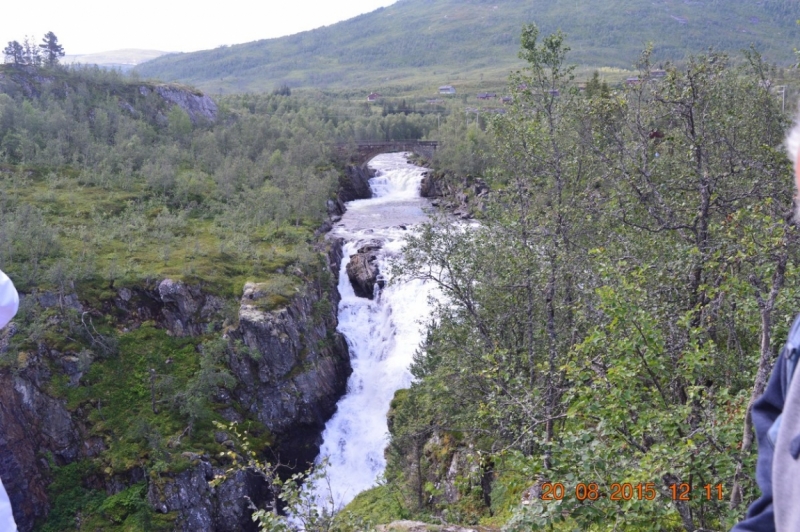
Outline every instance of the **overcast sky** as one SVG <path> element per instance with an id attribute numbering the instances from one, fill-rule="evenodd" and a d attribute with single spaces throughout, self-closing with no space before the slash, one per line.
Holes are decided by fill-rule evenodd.
<path id="1" fill-rule="evenodd" d="M 341 21 L 392 4 L 397 0 L 264 0 L 260 2 L 245 0 L 228 0 L 209 2 L 190 2 L 186 0 L 139 0 L 135 2 L 114 2 L 94 0 L 39 0 L 34 3 L 5 1 L 0 16 L 0 44 L 4 47 L 9 40 L 22 41 L 26 35 L 33 35 L 38 43 L 45 32 L 53 31 L 68 54 L 82 54 L 130 48 L 186 52 L 292 34 Z"/>

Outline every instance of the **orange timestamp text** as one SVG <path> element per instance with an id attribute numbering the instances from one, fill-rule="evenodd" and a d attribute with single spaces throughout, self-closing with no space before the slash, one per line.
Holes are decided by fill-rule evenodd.
<path id="1" fill-rule="evenodd" d="M 604 497 L 612 501 L 646 500 L 653 501 L 659 496 L 654 483 L 612 483 L 607 490 L 603 490 L 598 483 L 594 482 L 576 484 L 574 488 L 574 496 L 578 501 L 594 501 Z M 545 501 L 561 500 L 573 494 L 561 483 L 544 482 L 542 486 L 540 498 Z M 692 486 L 688 483 L 675 483 L 667 487 L 667 495 L 674 501 L 692 501 Z M 724 500 L 723 484 L 705 484 L 699 494 L 707 500 Z"/>

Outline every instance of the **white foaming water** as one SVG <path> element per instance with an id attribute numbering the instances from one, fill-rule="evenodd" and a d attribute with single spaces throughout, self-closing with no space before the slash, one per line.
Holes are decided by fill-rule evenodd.
<path id="1" fill-rule="evenodd" d="M 363 245 L 377 241 L 383 243 L 378 255 L 378 265 L 382 275 L 387 276 L 389 258 L 399 252 L 409 231 L 413 231 L 413 226 L 426 220 L 423 208 L 429 203 L 419 196 L 419 185 L 424 169 L 408 164 L 406 154 L 385 154 L 374 158 L 369 165 L 379 173 L 369 182 L 375 198 L 347 203 L 347 212 L 332 233 L 345 239 L 343 264 L 340 270 L 338 287 L 341 295 L 338 311 L 339 331 L 347 338 L 353 370 L 346 394 L 339 402 L 336 414 L 326 425 L 320 456 L 328 456 L 327 482 L 316 488 L 320 501 L 332 499 L 336 509 L 347 504 L 360 492 L 373 486 L 385 468 L 384 449 L 388 442 L 387 412 L 395 391 L 410 386 L 412 378 L 409 367 L 422 339 L 421 320 L 429 314 L 428 296 L 432 294 L 431 287 L 417 280 L 389 284 L 372 300 L 356 297 L 345 270 L 346 261 Z"/>

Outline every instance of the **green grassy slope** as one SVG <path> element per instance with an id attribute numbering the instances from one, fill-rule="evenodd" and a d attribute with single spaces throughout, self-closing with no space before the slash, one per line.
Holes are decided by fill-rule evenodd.
<path id="1" fill-rule="evenodd" d="M 679 59 L 710 47 L 735 52 L 754 43 L 769 61 L 788 65 L 793 59 L 792 49 L 800 40 L 800 31 L 795 22 L 800 16 L 800 7 L 793 0 L 765 0 L 757 3 L 733 0 L 678 1 L 667 0 L 400 0 L 396 4 L 340 23 L 291 36 L 192 53 L 163 56 L 137 67 L 141 75 L 191 83 L 213 93 L 270 90 L 284 82 L 294 87 L 363 87 L 365 92 L 385 85 L 434 86 L 473 77 L 477 71 L 489 78 L 504 79 L 508 69 L 521 64 L 517 56 L 521 25 L 535 21 L 545 34 L 562 28 L 573 50 L 569 60 L 583 65 L 629 67 L 647 41 L 655 43 L 654 60 Z"/>

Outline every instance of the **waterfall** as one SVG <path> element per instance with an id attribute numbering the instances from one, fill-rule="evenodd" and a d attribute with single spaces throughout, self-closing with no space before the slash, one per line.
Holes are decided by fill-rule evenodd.
<path id="1" fill-rule="evenodd" d="M 324 500 L 332 496 L 335 508 L 346 505 L 360 492 L 373 486 L 385 468 L 384 449 L 388 442 L 387 412 L 395 390 L 411 386 L 409 367 L 422 339 L 422 319 L 426 318 L 430 312 L 429 296 L 433 295 L 431 287 L 418 280 L 389 284 L 371 300 L 356 296 L 345 271 L 346 261 L 364 244 L 377 242 L 381 244 L 377 262 L 381 275 L 388 276 L 389 260 L 399 253 L 409 232 L 427 219 L 423 209 L 429 203 L 419 196 L 419 185 L 425 169 L 407 163 L 407 155 L 397 153 L 376 156 L 369 164 L 378 173 L 370 182 L 374 198 L 349 202 L 343 220 L 334 228 L 333 235 L 344 238 L 344 261 L 340 270 L 338 288 L 342 297 L 338 310 L 339 330 L 345 337 L 349 347 L 353 372 L 349 379 L 346 395 L 339 401 L 337 411 L 325 427 L 320 457 L 328 457 L 327 483 L 316 488 L 319 497 Z"/>

